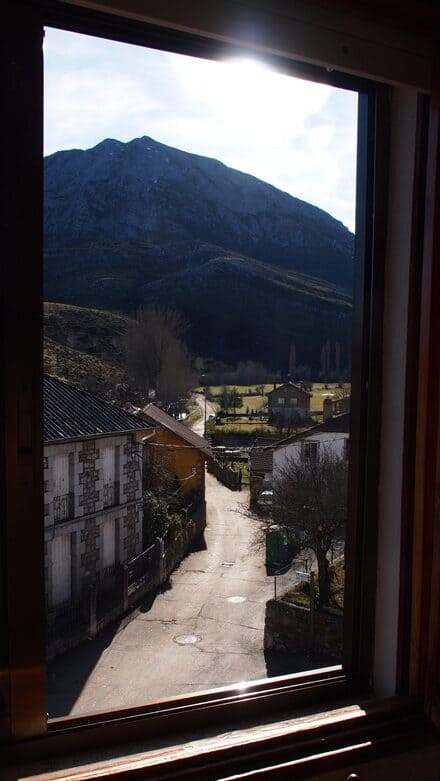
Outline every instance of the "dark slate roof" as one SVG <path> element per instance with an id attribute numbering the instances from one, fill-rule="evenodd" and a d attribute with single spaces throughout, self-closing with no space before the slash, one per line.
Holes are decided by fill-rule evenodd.
<path id="1" fill-rule="evenodd" d="M 77 439 L 90 436 L 108 435 L 136 430 L 147 430 L 152 428 L 137 417 L 108 402 L 104 401 L 89 393 L 58 379 L 45 375 L 44 380 L 44 442 L 51 442 L 66 439 Z"/>
<path id="2" fill-rule="evenodd" d="M 312 393 L 306 390 L 300 386 L 291 382 L 287 382 L 272 390 L 266 393 L 268 399 L 275 393 L 281 392 L 292 391 L 307 398 L 312 398 Z"/>
<path id="3" fill-rule="evenodd" d="M 350 433 L 350 413 L 345 413 L 334 417 L 325 423 L 318 424 L 300 432 L 289 436 L 272 446 L 274 448 L 281 448 L 292 443 L 313 437 L 315 435 L 327 432 L 338 433 Z"/>
<path id="4" fill-rule="evenodd" d="M 138 413 L 140 415 L 149 422 L 160 426 L 168 430 L 185 442 L 201 452 L 209 458 L 213 457 L 212 449 L 208 441 L 180 422 L 176 420 L 171 416 L 153 403 L 151 403 Z"/>
<path id="5" fill-rule="evenodd" d="M 271 446 L 279 442 L 283 437 L 257 437 L 252 444 L 252 448 L 256 448 L 261 449 L 259 448 Z"/>

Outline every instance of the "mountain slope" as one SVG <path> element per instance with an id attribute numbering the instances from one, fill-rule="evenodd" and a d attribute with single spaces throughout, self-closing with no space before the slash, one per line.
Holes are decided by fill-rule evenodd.
<path id="1" fill-rule="evenodd" d="M 299 362 L 307 363 L 311 356 L 320 356 L 323 340 L 338 341 L 344 353 L 343 360 L 348 363 L 349 338 L 351 318 L 351 302 L 349 296 L 333 286 L 247 258 L 230 255 L 213 258 L 195 268 L 180 271 L 148 284 L 142 289 L 145 302 L 164 303 L 178 311 L 184 311 L 190 322 L 198 324 L 189 331 L 187 338 L 190 349 L 205 355 L 213 355 L 219 360 L 233 364 L 244 358 L 264 362 L 269 368 L 285 368 L 291 342 L 296 344 Z"/>
<path id="2" fill-rule="evenodd" d="M 206 242 L 348 287 L 351 283 L 353 237 L 346 228 L 323 211 L 289 195 L 251 176 L 227 167 L 218 161 L 182 152 L 144 137 L 125 143 L 109 139 L 86 151 L 76 150 L 55 153 L 45 160 L 45 242 L 48 250 L 112 242 L 151 243 L 156 245 L 178 240 Z"/>
<path id="3" fill-rule="evenodd" d="M 284 368 L 291 340 L 299 344 L 300 362 L 318 365 L 322 341 L 330 338 L 339 341 L 347 356 L 350 325 L 350 298 L 353 264 L 353 236 L 346 228 L 323 211 L 217 161 L 182 152 L 144 137 L 126 144 L 108 139 L 88 151 L 74 150 L 56 153 L 45 160 L 45 298 L 52 301 L 131 313 L 148 300 L 178 309 L 191 321 L 190 346 L 194 351 L 229 363 L 253 357 L 259 344 L 259 359 L 274 368 Z M 269 338 L 252 340 L 254 324 L 267 333 L 276 333 L 280 343 L 276 359 Z M 243 334 L 238 341 L 225 336 L 228 329 Z M 210 317 L 204 315 L 207 300 L 211 301 Z"/>

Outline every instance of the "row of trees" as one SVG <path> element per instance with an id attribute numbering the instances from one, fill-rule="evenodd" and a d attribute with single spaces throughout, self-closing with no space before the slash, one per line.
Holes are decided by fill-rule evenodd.
<path id="1" fill-rule="evenodd" d="M 135 318 L 130 324 L 122 339 L 127 371 L 145 398 L 155 396 L 167 405 L 171 405 L 188 396 L 189 391 L 199 382 L 197 375 L 203 367 L 203 359 L 199 358 L 193 362 L 184 341 L 185 334 L 189 331 L 189 323 L 180 313 L 152 304 L 139 309 Z M 217 384 L 228 385 L 249 385 L 258 383 L 263 387 L 265 383 L 281 382 L 281 372 L 270 372 L 260 363 L 253 361 L 239 362 L 235 370 L 227 371 L 221 369 L 203 374 L 203 382 L 207 385 Z M 326 380 L 341 378 L 341 348 L 339 342 L 332 343 L 328 340 L 322 345 L 321 356 L 321 377 Z M 297 355 L 295 343 L 290 344 L 289 363 L 289 377 L 293 379 L 309 380 L 311 372 L 310 367 L 297 365 Z M 242 404 L 235 386 L 232 390 L 222 395 L 221 404 L 224 409 L 236 409 Z"/>

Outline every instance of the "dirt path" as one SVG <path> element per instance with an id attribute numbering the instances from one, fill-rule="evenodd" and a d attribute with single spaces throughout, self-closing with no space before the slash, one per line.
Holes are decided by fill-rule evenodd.
<path id="1" fill-rule="evenodd" d="M 205 395 L 198 393 L 194 394 L 194 398 L 198 405 L 200 409 L 201 413 L 201 417 L 193 424 L 192 428 L 195 432 L 201 436 L 204 436 L 205 412 Z M 206 399 L 206 419 L 208 420 L 209 416 L 215 414 L 218 410 L 218 405 Z"/>

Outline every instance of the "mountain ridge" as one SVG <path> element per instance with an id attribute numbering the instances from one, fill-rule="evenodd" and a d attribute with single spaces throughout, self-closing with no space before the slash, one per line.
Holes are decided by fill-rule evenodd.
<path id="1" fill-rule="evenodd" d="M 276 326 L 282 345 L 275 360 L 284 362 L 290 341 L 298 341 L 305 346 L 303 362 L 318 365 L 321 341 L 327 337 L 340 342 L 347 353 L 351 315 L 349 311 L 353 269 L 353 238 L 348 229 L 325 212 L 243 172 L 237 171 L 218 161 L 178 150 L 145 136 L 126 143 L 108 138 L 89 150 L 68 150 L 55 153 L 45 159 L 45 299 L 133 314 L 140 305 L 153 301 L 179 310 L 192 321 L 191 349 L 199 353 L 209 348 L 206 339 L 196 337 L 202 327 L 212 333 L 213 357 L 226 363 L 252 357 L 261 339 L 251 348 L 241 339 L 239 352 L 216 331 L 216 322 L 227 317 L 239 330 L 242 311 L 233 290 L 238 287 L 249 300 L 247 317 L 260 329 L 258 310 L 282 321 L 285 334 Z M 307 322 L 316 332 L 312 341 L 305 333 L 300 313 L 309 307 L 315 310 L 315 323 Z M 195 298 L 208 295 L 214 308 L 210 323 Z M 261 306 L 265 291 L 278 300 L 279 306 Z M 266 345 L 261 361 L 272 362 L 272 350 Z M 216 300 L 206 288 L 215 278 Z"/>

